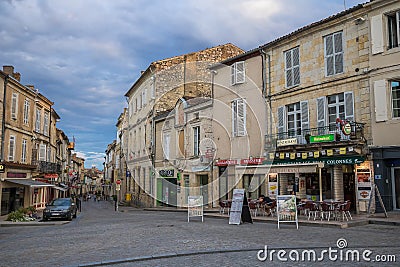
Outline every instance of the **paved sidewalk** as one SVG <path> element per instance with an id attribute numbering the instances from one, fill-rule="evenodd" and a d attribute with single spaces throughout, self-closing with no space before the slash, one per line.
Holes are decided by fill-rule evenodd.
<path id="1" fill-rule="evenodd" d="M 331 221 L 317 219 L 316 221 L 312 219 L 308 220 L 306 216 L 299 216 L 299 226 L 335 227 L 338 228 L 346 228 L 371 224 L 389 225 L 396 226 L 400 226 L 400 212 L 394 211 L 388 212 L 388 216 L 386 219 L 383 212 L 369 215 L 365 214 L 360 215 L 352 214 L 353 220 L 346 221 L 341 221 L 329 220 Z M 37 226 L 60 225 L 69 223 L 69 221 L 65 221 L 57 220 L 44 222 L 39 219 L 28 222 L 14 222 L 6 221 L 7 215 L 5 216 L 0 216 L 0 227 L 27 226 Z M 204 211 L 204 216 L 225 219 L 229 218 L 229 214 L 220 214 L 219 208 L 206 208 Z M 142 210 L 151 211 L 176 212 L 187 212 L 187 208 L 159 207 L 154 208 L 145 208 Z M 277 220 L 276 216 L 260 216 L 252 217 L 254 222 L 261 222 L 277 224 Z M 137 208 L 129 206 L 119 206 L 119 212 L 128 212 L 131 210 L 137 210 Z M 38 216 L 42 218 L 42 211 L 38 211 Z"/>

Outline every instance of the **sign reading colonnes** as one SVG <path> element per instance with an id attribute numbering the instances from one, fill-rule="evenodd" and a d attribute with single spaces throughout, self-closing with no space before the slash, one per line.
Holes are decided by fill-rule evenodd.
<path id="1" fill-rule="evenodd" d="M 49 179 L 57 179 L 58 178 L 58 174 L 54 173 L 46 173 L 48 174 L 44 174 L 44 178 Z"/>

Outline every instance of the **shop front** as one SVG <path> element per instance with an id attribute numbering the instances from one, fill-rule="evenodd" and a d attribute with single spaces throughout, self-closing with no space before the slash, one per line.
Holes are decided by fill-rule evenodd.
<path id="1" fill-rule="evenodd" d="M 1 211 L 1 215 L 5 215 L 22 207 L 34 206 L 36 208 L 44 208 L 46 203 L 50 200 L 49 195 L 54 185 L 37 181 L 30 179 L 5 179 L 2 183 Z"/>
<path id="2" fill-rule="evenodd" d="M 373 157 L 373 161 L 374 181 L 378 188 L 384 204 L 387 211 L 393 210 L 400 211 L 400 147 L 393 146 L 393 147 L 370 147 Z M 377 208 L 377 212 L 384 212 L 378 201 L 376 201 Z"/>
<path id="3" fill-rule="evenodd" d="M 157 206 L 177 206 L 178 183 L 177 174 L 176 169 L 160 169 L 156 171 L 158 172 L 157 182 Z"/>

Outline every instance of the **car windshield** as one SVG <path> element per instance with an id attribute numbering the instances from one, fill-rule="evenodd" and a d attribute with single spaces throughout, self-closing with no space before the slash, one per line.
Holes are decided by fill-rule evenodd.
<path id="1" fill-rule="evenodd" d="M 70 200 L 68 199 L 57 199 L 53 200 L 50 204 L 52 206 L 69 206 L 70 204 Z"/>

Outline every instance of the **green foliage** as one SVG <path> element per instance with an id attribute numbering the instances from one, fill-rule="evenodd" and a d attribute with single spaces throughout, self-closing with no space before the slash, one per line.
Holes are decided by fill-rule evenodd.
<path id="1" fill-rule="evenodd" d="M 22 222 L 31 221 L 35 220 L 35 219 L 28 216 L 30 214 L 36 213 L 36 208 L 32 206 L 25 208 L 24 207 L 20 207 L 17 211 L 12 211 L 14 212 L 9 213 L 6 220 L 8 221 L 17 222 Z"/>

